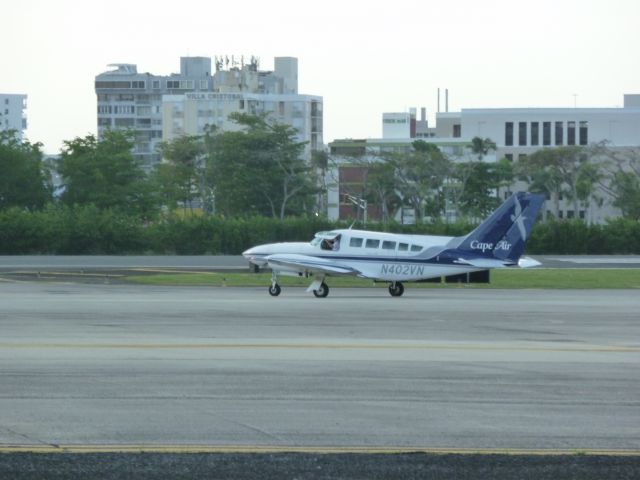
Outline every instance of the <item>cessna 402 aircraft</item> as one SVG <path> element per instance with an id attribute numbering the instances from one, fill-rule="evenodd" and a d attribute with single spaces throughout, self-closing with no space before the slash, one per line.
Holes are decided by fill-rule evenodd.
<path id="1" fill-rule="evenodd" d="M 389 283 L 389 294 L 398 297 L 404 293 L 403 282 L 418 281 L 433 278 L 507 267 L 531 267 L 541 264 L 531 258 L 521 257 L 544 198 L 541 194 L 519 192 L 511 196 L 489 217 L 468 235 L 460 237 L 397 234 L 347 229 L 341 229 L 317 233 L 311 242 L 297 242 L 266 244 L 247 249 L 242 255 L 258 267 L 268 266 L 272 271 L 272 282 L 268 292 L 274 297 L 282 293 L 277 281 L 278 274 L 314 278 L 307 291 L 312 291 L 316 297 L 326 297 L 330 291 L 324 279 L 329 276 L 350 275 Z"/>

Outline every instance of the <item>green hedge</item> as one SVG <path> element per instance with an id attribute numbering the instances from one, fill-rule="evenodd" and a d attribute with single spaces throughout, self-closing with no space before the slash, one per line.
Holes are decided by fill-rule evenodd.
<path id="1" fill-rule="evenodd" d="M 226 219 L 218 217 L 193 216 L 189 217 L 169 217 L 162 221 L 146 224 L 124 213 L 111 210 L 101 211 L 92 206 L 74 207 L 51 207 L 42 211 L 31 212 L 15 208 L 0 212 L 0 254 L 231 254 L 238 254 L 247 248 L 258 244 L 282 241 L 309 241 L 317 231 L 348 227 L 347 223 L 333 223 L 321 218 L 291 218 L 283 221 L 262 217 Z M 579 220 L 560 222 L 539 223 L 535 227 L 527 249 L 528 254 L 640 254 L 640 222 L 630 220 L 616 219 L 605 225 L 588 226 Z M 454 236 L 463 235 L 472 229 L 473 225 L 460 223 L 452 224 L 439 223 L 407 226 L 392 223 L 387 225 L 371 224 L 366 228 L 413 234 L 428 234 Z"/>

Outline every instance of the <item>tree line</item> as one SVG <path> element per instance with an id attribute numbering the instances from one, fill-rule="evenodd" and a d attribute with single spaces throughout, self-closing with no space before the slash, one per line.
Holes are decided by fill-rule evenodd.
<path id="1" fill-rule="evenodd" d="M 14 132 L 0 132 L 0 232 L 3 252 L 104 253 L 129 252 L 195 252 L 232 253 L 248 243 L 232 232 L 243 232 L 244 238 L 254 238 L 240 225 L 260 225 L 259 218 L 270 218 L 281 223 L 288 218 L 301 219 L 297 226 L 304 235 L 291 235 L 287 238 L 311 237 L 308 228 L 332 228 L 332 223 L 317 224 L 326 210 L 326 179 L 336 159 L 324 152 L 312 152 L 311 163 L 302 160 L 306 144 L 297 140 L 295 129 L 260 116 L 232 114 L 238 129 L 224 132 L 208 127 L 204 135 L 183 137 L 161 144 L 163 162 L 147 173 L 132 154 L 134 132 L 108 131 L 99 139 L 92 135 L 65 141 L 58 161 L 45 162 L 41 144 L 18 139 Z M 418 139 L 404 152 L 374 152 L 351 160 L 365 170 L 365 178 L 356 194 L 381 207 L 383 228 L 411 230 L 410 226 L 396 227 L 392 220 L 399 207 L 409 206 L 416 211 L 419 232 L 441 233 L 444 214 L 451 208 L 460 213 L 457 219 L 473 223 L 483 218 L 503 200 L 496 194 L 519 179 L 528 182 L 532 191 L 547 193 L 550 216 L 557 218 L 560 197 L 574 203 L 576 211 L 591 202 L 603 202 L 603 192 L 610 196 L 625 218 L 637 223 L 640 218 L 640 152 L 633 149 L 619 150 L 605 144 L 582 147 L 545 148 L 517 161 L 486 162 L 485 157 L 497 146 L 489 139 L 474 138 L 463 161 L 451 159 L 434 145 Z M 292 230 L 270 225 L 254 243 L 286 239 Z M 225 240 L 203 242 L 199 248 L 197 228 L 210 232 L 212 227 L 226 233 L 212 235 L 219 239 L 235 238 L 233 246 Z M 541 250 L 557 252 L 558 235 L 546 235 L 557 240 L 540 242 Z M 55 192 L 51 173 L 61 175 L 62 184 Z M 588 235 L 597 230 L 578 230 Z"/>
<path id="2" fill-rule="evenodd" d="M 530 191 L 545 193 L 548 199 L 547 209 L 553 219 L 560 219 L 560 200 L 565 199 L 577 214 L 592 204 L 602 206 L 608 196 L 613 205 L 621 210 L 622 218 L 640 220 L 640 149 L 616 149 L 604 143 L 587 146 L 564 146 L 541 149 L 529 155 L 524 155 L 516 162 L 503 158 L 495 162 L 483 161 L 487 154 L 497 148 L 491 139 L 474 137 L 465 158 L 449 158 L 436 145 L 420 140 L 413 142 L 410 149 L 404 152 L 370 151 L 353 159 L 352 163 L 364 168 L 364 181 L 351 192 L 379 206 L 382 218 L 385 222 L 394 217 L 399 208 L 409 205 L 415 212 L 418 220 L 425 218 L 438 219 L 445 217 L 448 210 L 456 212 L 456 216 L 477 221 L 489 215 L 504 199 L 499 196 L 499 192 L 507 190 L 517 181 L 526 182 Z"/>

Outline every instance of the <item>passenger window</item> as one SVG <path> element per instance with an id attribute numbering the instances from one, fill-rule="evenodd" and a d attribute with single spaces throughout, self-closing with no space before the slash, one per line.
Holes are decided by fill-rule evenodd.
<path id="1" fill-rule="evenodd" d="M 414 252 L 418 252 L 422 250 L 422 247 L 418 245 L 411 245 L 411 251 Z"/>
<path id="2" fill-rule="evenodd" d="M 352 237 L 350 240 L 349 246 L 352 247 L 362 247 L 363 241 L 363 239 L 361 238 Z"/>
<path id="3" fill-rule="evenodd" d="M 383 241 L 382 245 L 382 249 L 391 250 L 395 250 L 396 244 L 396 242 L 390 241 Z"/>
<path id="4" fill-rule="evenodd" d="M 408 251 L 409 245 L 405 243 L 399 243 L 398 246 L 398 250 L 401 251 Z"/>
<path id="5" fill-rule="evenodd" d="M 366 248 L 378 248 L 381 241 L 372 239 L 367 239 L 365 244 Z"/>

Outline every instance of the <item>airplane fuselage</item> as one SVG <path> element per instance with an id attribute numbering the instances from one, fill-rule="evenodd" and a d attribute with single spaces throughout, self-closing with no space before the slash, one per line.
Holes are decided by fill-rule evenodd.
<path id="1" fill-rule="evenodd" d="M 335 230 L 319 233 L 312 242 L 292 242 L 268 244 L 255 247 L 243 253 L 252 263 L 262 267 L 268 265 L 270 256 L 281 254 L 297 254 L 315 258 L 320 266 L 326 263 L 348 266 L 359 272 L 359 276 L 384 281 L 413 281 L 481 270 L 467 265 L 446 264 L 430 261 L 424 252 L 442 250 L 453 237 L 396 234 L 356 230 Z M 271 264 L 278 272 L 286 275 L 305 276 L 313 276 L 313 269 L 289 269 L 281 265 Z M 340 236 L 340 246 L 335 250 L 322 247 L 323 239 Z"/>

